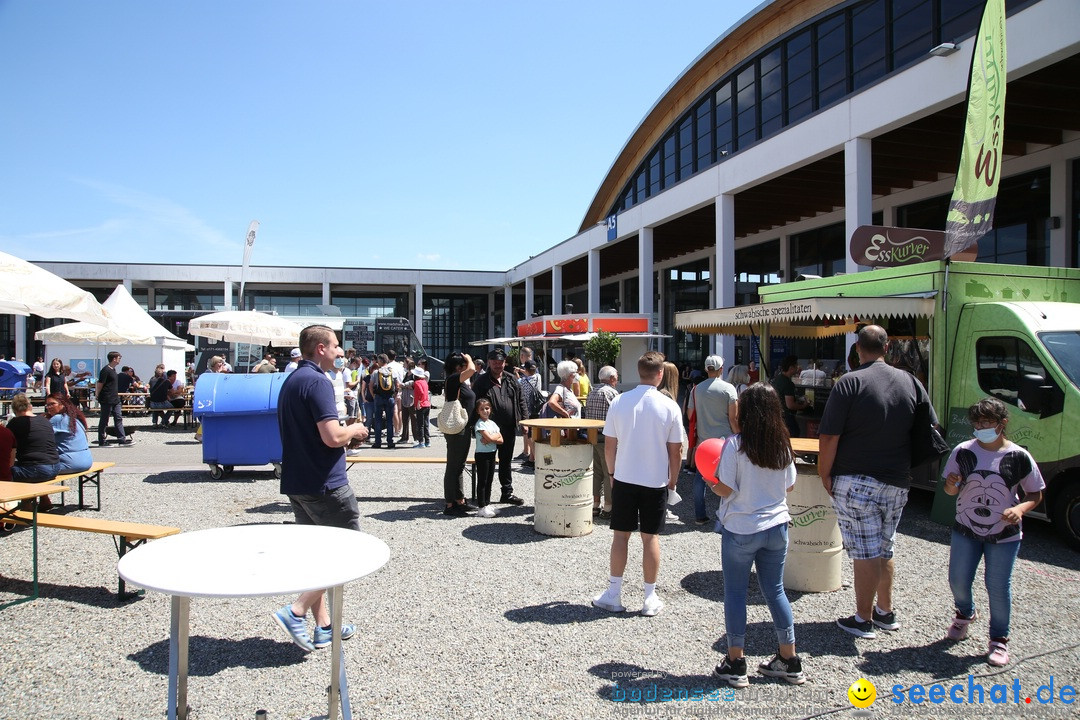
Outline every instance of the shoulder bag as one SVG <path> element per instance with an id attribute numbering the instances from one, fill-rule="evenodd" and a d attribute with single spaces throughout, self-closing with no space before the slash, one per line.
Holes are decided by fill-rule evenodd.
<path id="1" fill-rule="evenodd" d="M 437 425 L 440 431 L 445 435 L 456 435 L 461 433 L 467 425 L 468 421 L 468 413 L 460 402 L 461 389 L 459 384 L 459 392 L 457 398 L 451 401 L 447 401 L 442 408 L 437 418 Z"/>
<path id="2" fill-rule="evenodd" d="M 952 450 L 941 434 L 931 421 L 930 404 L 928 400 L 922 400 L 916 405 L 910 437 L 910 467 L 914 468 L 931 461 L 936 460 Z M 919 381 L 913 378 L 914 383 Z"/>

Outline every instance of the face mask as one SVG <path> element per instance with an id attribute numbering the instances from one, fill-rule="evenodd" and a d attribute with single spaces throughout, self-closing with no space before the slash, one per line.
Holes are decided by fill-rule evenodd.
<path id="1" fill-rule="evenodd" d="M 979 441 L 986 444 L 990 444 L 996 441 L 1000 434 L 996 428 L 986 428 L 982 429 L 977 429 L 973 430 L 973 436 Z"/>
<path id="2" fill-rule="evenodd" d="M 334 366 L 336 369 L 340 369 L 344 368 L 345 362 L 343 357 L 339 357 L 334 360 Z"/>

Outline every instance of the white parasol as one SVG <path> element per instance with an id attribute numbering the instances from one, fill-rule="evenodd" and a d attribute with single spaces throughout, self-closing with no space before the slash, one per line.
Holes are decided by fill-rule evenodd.
<path id="1" fill-rule="evenodd" d="M 0 314 L 33 315 L 48 318 L 60 317 L 102 325 L 108 324 L 108 314 L 92 295 L 60 277 L 14 256 L 0 252 Z"/>
<path id="2" fill-rule="evenodd" d="M 255 311 L 224 311 L 197 317 L 189 322 L 188 331 L 191 335 L 229 342 L 292 347 L 297 346 L 299 342 L 300 325 L 284 318 Z"/>

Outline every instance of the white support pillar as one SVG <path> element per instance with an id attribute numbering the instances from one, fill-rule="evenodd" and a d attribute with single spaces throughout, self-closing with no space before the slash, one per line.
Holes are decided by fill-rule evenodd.
<path id="1" fill-rule="evenodd" d="M 556 315 L 564 314 L 563 297 L 563 285 L 562 266 L 557 264 L 552 266 L 551 272 L 552 274 L 552 289 L 551 314 Z"/>
<path id="2" fill-rule="evenodd" d="M 600 268 L 600 253 L 599 249 L 591 249 L 588 253 L 588 313 L 597 313 L 601 312 L 600 303 L 600 281 L 601 277 Z"/>
<path id="3" fill-rule="evenodd" d="M 654 310 L 653 300 L 654 296 L 653 280 L 654 264 L 654 255 L 653 248 L 654 232 L 652 227 L 644 227 L 639 230 L 638 252 L 639 256 L 638 266 L 639 270 L 639 280 L 638 287 L 639 297 L 638 301 L 639 313 L 653 316 Z"/>
<path id="4" fill-rule="evenodd" d="M 1069 267 L 1070 255 L 1068 227 L 1070 223 L 1070 215 L 1068 211 L 1068 161 L 1062 158 L 1051 161 L 1050 170 L 1050 216 L 1058 219 L 1058 226 L 1055 230 L 1052 223 L 1050 227 L 1048 267 Z"/>
<path id="5" fill-rule="evenodd" d="M 735 229 L 734 194 L 724 194 L 716 198 L 716 241 L 714 285 L 716 308 L 732 308 L 735 304 Z M 722 335 L 717 338 L 716 351 L 725 359 L 725 367 L 731 367 L 734 363 L 734 338 L 730 335 Z"/>
<path id="6" fill-rule="evenodd" d="M 708 257 L 709 267 L 709 278 L 710 286 L 713 290 L 712 297 L 709 297 L 710 307 L 715 308 L 719 307 L 716 300 L 719 294 L 717 287 L 718 278 L 717 273 L 717 253 L 715 252 Z M 708 354 L 717 354 L 717 349 L 716 345 L 718 336 L 713 334 L 708 334 L 707 350 Z"/>
<path id="7" fill-rule="evenodd" d="M 525 320 L 529 320 L 534 316 L 535 310 L 535 280 L 534 276 L 527 276 L 525 279 Z"/>
<path id="8" fill-rule="evenodd" d="M 322 281 L 322 304 L 327 305 L 331 304 L 331 300 L 330 285 L 329 281 Z"/>
<path id="9" fill-rule="evenodd" d="M 663 268 L 656 272 L 657 281 L 656 302 L 655 313 L 656 311 L 656 325 L 657 333 L 662 334 L 667 334 L 667 313 L 666 300 L 669 281 L 670 268 Z"/>
<path id="10" fill-rule="evenodd" d="M 792 282 L 795 278 L 794 271 L 791 260 L 791 239 L 789 235 L 782 235 L 780 239 L 780 282 Z"/>
<path id="11" fill-rule="evenodd" d="M 859 266 L 851 257 L 847 249 L 848 241 L 859 226 L 871 224 L 872 218 L 872 181 L 871 140 L 867 138 L 855 138 L 846 142 L 844 148 L 845 172 L 844 182 L 845 186 L 845 273 L 855 273 L 859 271 Z"/>
<path id="12" fill-rule="evenodd" d="M 154 285 L 150 284 L 147 289 L 147 310 L 156 310 L 156 290 Z"/>
<path id="13" fill-rule="evenodd" d="M 132 291 L 132 281 L 130 277 L 127 277 L 122 280 L 123 285 L 130 295 Z"/>
<path id="14" fill-rule="evenodd" d="M 514 324 L 514 320 L 512 316 L 513 308 L 513 287 L 509 284 L 504 286 L 503 294 L 504 316 L 504 320 L 503 337 L 512 337 L 516 334 L 513 332 Z"/>
<path id="15" fill-rule="evenodd" d="M 13 315 L 14 329 L 14 357 L 11 359 L 25 362 L 32 365 L 35 359 L 26 355 L 27 351 L 27 316 Z"/>
<path id="16" fill-rule="evenodd" d="M 233 282 L 230 280 L 225 280 L 223 292 L 224 294 L 224 305 L 226 310 L 230 310 L 234 309 L 233 298 Z M 236 309 L 242 309 L 239 304 L 242 303 L 242 298 L 238 298 Z"/>
<path id="17" fill-rule="evenodd" d="M 414 286 L 414 314 L 415 320 L 413 324 L 415 335 L 422 346 L 423 344 L 423 307 L 424 303 L 423 290 L 423 283 L 416 283 Z"/>

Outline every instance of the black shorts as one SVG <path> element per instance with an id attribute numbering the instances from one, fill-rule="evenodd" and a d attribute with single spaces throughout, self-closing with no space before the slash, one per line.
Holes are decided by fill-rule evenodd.
<path id="1" fill-rule="evenodd" d="M 659 534 L 665 527 L 667 511 L 667 487 L 654 488 L 613 480 L 612 487 L 612 514 L 609 527 L 614 531 L 629 532 L 639 531 L 648 534 Z"/>

